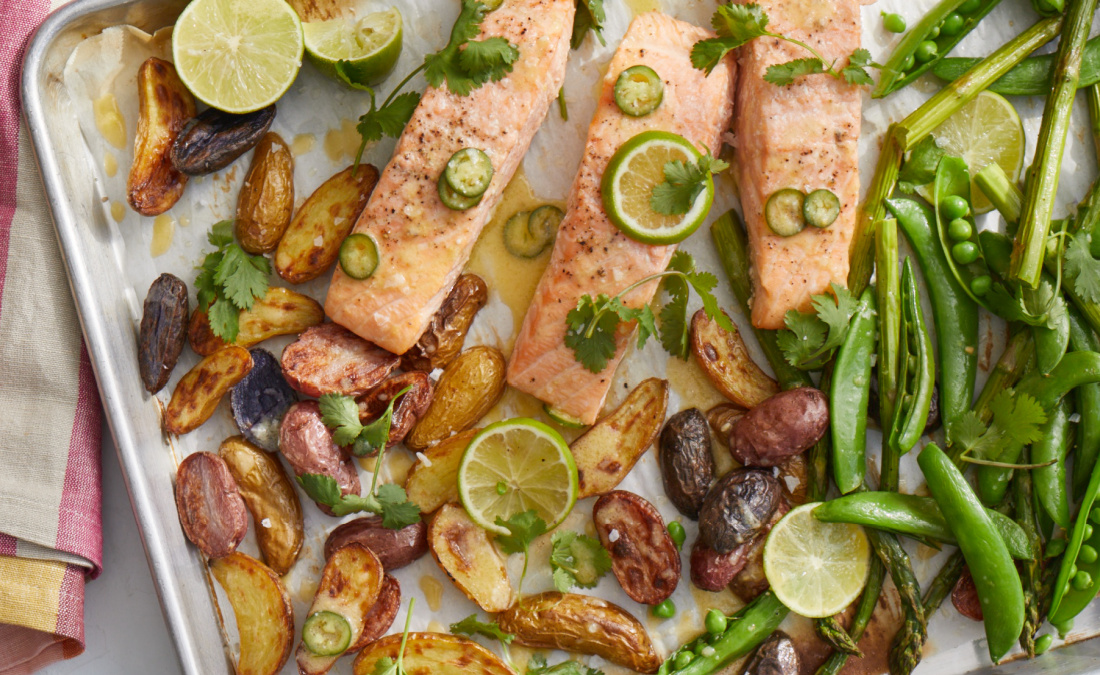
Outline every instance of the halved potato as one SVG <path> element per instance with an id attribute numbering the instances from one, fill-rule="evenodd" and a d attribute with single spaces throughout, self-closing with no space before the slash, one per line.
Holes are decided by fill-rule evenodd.
<path id="1" fill-rule="evenodd" d="M 578 499 L 604 493 L 613 489 L 622 481 L 645 451 L 653 444 L 665 419 L 668 395 L 668 381 L 650 377 L 638 385 L 615 411 L 604 417 L 570 445 L 578 471 L 579 488 Z"/>
<path id="2" fill-rule="evenodd" d="M 408 472 L 405 485 L 406 492 L 409 500 L 418 505 L 423 513 L 432 513 L 448 502 L 458 502 L 457 473 L 463 455 L 470 442 L 481 429 L 471 429 L 454 435 L 422 451 L 424 459 L 418 458 Z"/>
<path id="3" fill-rule="evenodd" d="M 278 575 L 258 560 L 239 552 L 234 552 L 210 563 L 210 571 L 225 591 L 233 608 L 241 644 L 240 658 L 236 668 L 237 675 L 274 675 L 280 671 L 290 655 L 294 637 L 294 616 L 290 598 Z"/>
<path id="4" fill-rule="evenodd" d="M 423 450 L 475 425 L 499 400 L 505 388 L 506 361 L 500 350 L 487 346 L 477 346 L 464 351 L 446 368 L 436 384 L 432 403 L 405 440 L 406 447 L 415 451 Z"/>
<path id="5" fill-rule="evenodd" d="M 170 160 L 170 151 L 182 128 L 195 114 L 195 103 L 191 94 L 181 81 L 172 63 L 153 57 L 140 65 L 137 78 L 139 93 L 139 116 L 134 148 L 134 160 L 127 178 L 127 197 L 132 209 L 145 216 L 153 216 L 166 212 L 180 199 L 188 177 L 176 169 Z"/>
<path id="6" fill-rule="evenodd" d="M 493 653 L 475 642 L 463 637 L 441 633 L 411 632 L 408 636 L 402 661 L 406 675 L 514 675 L 513 671 Z M 364 648 L 354 661 L 354 675 L 373 675 L 377 661 L 386 657 L 396 660 L 401 646 L 402 635 L 398 633 L 381 638 Z"/>
<path id="7" fill-rule="evenodd" d="M 165 414 L 165 424 L 168 432 L 177 435 L 187 433 L 199 427 L 212 416 L 223 396 L 252 369 L 252 357 L 247 350 L 237 346 L 228 346 L 204 358 L 177 383 Z"/>
<path id="8" fill-rule="evenodd" d="M 779 391 L 778 384 L 753 361 L 739 333 L 727 331 L 707 316 L 704 310 L 700 309 L 693 315 L 691 329 L 691 352 L 696 362 L 719 391 L 736 404 L 751 409 Z"/>
<path id="9" fill-rule="evenodd" d="M 377 600 L 383 584 L 384 572 L 378 559 L 370 549 L 358 543 L 352 543 L 337 550 L 326 562 L 318 588 L 306 618 L 318 612 L 325 611 L 336 613 L 347 621 L 351 629 L 350 645 L 356 644 L 364 628 L 364 620 Z M 328 671 L 340 656 L 322 656 L 312 653 L 306 646 L 304 642 L 300 642 L 295 656 L 301 675 L 322 675 Z"/>
<path id="10" fill-rule="evenodd" d="M 488 532 L 472 521 L 461 506 L 456 504 L 447 504 L 440 508 L 430 523 L 428 533 L 429 548 L 433 557 L 459 590 L 486 611 L 492 613 L 503 611 L 511 607 L 515 599 L 502 556 L 490 539 Z"/>
<path id="11" fill-rule="evenodd" d="M 263 298 L 257 299 L 249 310 L 242 310 L 239 315 L 239 332 L 234 344 L 246 349 L 267 339 L 280 335 L 291 335 L 300 333 L 308 328 L 321 324 L 324 319 L 323 307 L 314 299 L 286 288 L 271 286 Z M 223 339 L 213 334 L 206 311 L 197 307 L 192 314 L 188 330 L 188 340 L 192 350 L 201 355 L 208 355 L 226 345 Z"/>

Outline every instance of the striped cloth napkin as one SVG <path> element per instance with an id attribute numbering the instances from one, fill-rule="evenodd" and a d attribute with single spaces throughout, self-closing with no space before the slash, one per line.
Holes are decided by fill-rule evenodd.
<path id="1" fill-rule="evenodd" d="M 83 346 L 79 324 L 21 111 L 19 89 L 23 52 L 30 37 L 49 12 L 68 0 L 0 0 L 0 233 L 0 537 L 0 675 L 21 675 L 84 652 L 84 580 L 97 576 L 102 560 L 101 482 L 100 456 L 101 408 L 89 359 Z"/>

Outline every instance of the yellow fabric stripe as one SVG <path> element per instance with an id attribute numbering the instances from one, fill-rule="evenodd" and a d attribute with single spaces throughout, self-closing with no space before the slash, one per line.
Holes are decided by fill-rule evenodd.
<path id="1" fill-rule="evenodd" d="M 18 625 L 52 634 L 56 630 L 61 587 L 67 564 L 62 562 L 0 556 L 0 623 Z"/>

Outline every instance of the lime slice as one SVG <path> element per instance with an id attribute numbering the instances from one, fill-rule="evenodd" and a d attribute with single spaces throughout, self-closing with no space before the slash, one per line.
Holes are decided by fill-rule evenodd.
<path id="1" fill-rule="evenodd" d="M 306 52 L 317 67 L 328 76 L 339 80 L 336 71 L 336 62 L 346 60 L 345 73 L 352 82 L 373 85 L 383 80 L 392 70 L 396 64 L 402 48 L 402 16 L 395 6 L 388 10 L 369 13 L 356 20 L 341 18 L 325 21 L 303 23 L 303 29 Z"/>
<path id="2" fill-rule="evenodd" d="M 230 113 L 246 113 L 266 107 L 280 98 L 294 82 L 301 64 L 303 49 L 302 29 L 297 15 L 284 0 L 192 0 L 177 19 L 172 38 L 173 58 L 181 80 L 196 97 L 211 106 Z"/>
<path id="3" fill-rule="evenodd" d="M 659 245 L 676 243 L 685 239 L 701 225 L 709 211 L 714 197 L 713 180 L 708 175 L 705 187 L 685 214 L 665 215 L 653 210 L 650 201 L 654 188 L 665 180 L 664 167 L 670 161 L 698 161 L 701 157 L 699 151 L 683 137 L 663 131 L 647 131 L 635 136 L 621 146 L 612 158 L 602 178 L 602 198 L 605 209 L 612 222 L 631 238 L 644 243 Z"/>
<path id="4" fill-rule="evenodd" d="M 1025 135 L 1021 120 L 1011 103 L 1002 96 L 990 91 L 983 91 L 974 99 L 951 116 L 932 133 L 938 145 L 949 155 L 959 157 L 966 162 L 971 179 L 971 195 L 972 207 L 975 213 L 989 212 L 993 206 L 974 181 L 974 176 L 987 165 L 994 162 L 1000 165 L 1012 182 L 1018 181 L 1023 164 L 1025 149 Z"/>
<path id="5" fill-rule="evenodd" d="M 529 418 L 517 418 L 492 424 L 475 436 L 463 455 L 457 478 L 460 498 L 470 517 L 482 528 L 507 535 L 508 530 L 494 523 L 498 517 L 506 520 L 533 508 L 551 530 L 563 521 L 572 509 L 577 497 L 578 477 L 576 466 L 568 446 L 559 434 L 547 425 Z"/>
<path id="6" fill-rule="evenodd" d="M 813 517 L 812 511 L 820 502 L 803 505 L 791 511 L 772 528 L 765 545 L 763 559 L 765 575 L 779 599 L 793 611 L 805 617 L 820 618 L 839 613 L 858 597 L 865 584 L 870 565 L 870 548 L 866 534 L 859 525 L 822 522 Z"/>

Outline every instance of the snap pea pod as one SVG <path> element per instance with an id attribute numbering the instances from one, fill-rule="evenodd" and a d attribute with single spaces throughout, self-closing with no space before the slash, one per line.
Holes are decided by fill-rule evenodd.
<path id="1" fill-rule="evenodd" d="M 906 257 L 902 267 L 901 284 L 901 324 L 899 334 L 899 364 L 898 389 L 891 431 L 890 443 L 902 454 L 909 451 L 919 440 L 927 423 L 935 381 L 935 367 L 931 346 L 910 258 Z"/>
<path id="2" fill-rule="evenodd" d="M 975 174 L 974 180 L 984 194 L 1007 222 L 1010 230 L 1014 229 L 1022 209 L 1023 192 L 1012 183 L 1004 170 L 997 163 L 992 162 Z"/>
<path id="3" fill-rule="evenodd" d="M 1097 156 L 1100 157 L 1100 87 L 1094 82 L 1087 88 L 1086 95 L 1086 100 L 1089 113 L 1090 125 L 1089 125 L 1095 151 Z M 1082 71 L 1084 71 L 1085 64 L 1083 59 L 1082 66 Z M 1086 45 L 1086 57 L 1088 53 L 1088 48 Z"/>
<path id="4" fill-rule="evenodd" d="M 1034 312 L 1039 313 L 1046 312 L 1047 320 L 1043 325 L 1032 325 L 1031 329 L 1035 340 L 1037 364 L 1041 373 L 1050 373 L 1057 365 L 1065 354 L 1069 343 L 1070 328 L 1065 302 L 1062 298 L 1056 281 L 1049 273 L 1044 271 L 1041 276 L 1038 289 L 1023 288 L 1022 293 L 1025 305 Z"/>
<path id="5" fill-rule="evenodd" d="M 906 198 L 888 199 L 885 206 L 897 220 L 915 254 L 931 299 L 933 323 L 938 345 L 938 371 L 940 375 L 940 416 L 948 433 L 955 422 L 970 409 L 974 394 L 978 355 L 978 308 L 976 303 L 966 294 L 950 271 L 945 257 L 933 231 L 934 215 L 931 208 L 920 202 Z"/>
<path id="6" fill-rule="evenodd" d="M 897 222 L 893 219 L 885 219 L 879 225 L 875 234 L 875 257 L 878 324 L 878 357 L 876 363 L 878 378 L 879 418 L 885 425 L 892 422 L 897 395 L 900 351 L 901 309 L 900 275 L 898 257 Z M 896 482 L 893 477 L 886 475 L 881 479 L 888 483 Z"/>
<path id="7" fill-rule="evenodd" d="M 991 85 L 988 90 L 1007 96 L 1037 96 L 1049 94 L 1051 86 L 1055 61 L 1054 53 L 1027 58 Z M 1082 57 L 1080 77 L 1078 83 L 1078 89 L 1100 82 L 1100 37 L 1095 37 L 1087 41 Z M 938 78 L 950 82 L 962 75 L 981 59 L 965 57 L 942 58 L 933 66 L 932 71 Z"/>
<path id="8" fill-rule="evenodd" d="M 1054 16 L 1062 13 L 1065 8 L 1065 0 L 1031 0 L 1031 4 L 1034 10 L 1042 16 Z"/>
<path id="9" fill-rule="evenodd" d="M 876 98 L 881 98 L 908 85 L 925 72 L 932 68 L 936 62 L 952 50 L 1000 0 L 982 0 L 973 11 L 965 11 L 964 0 L 943 0 L 924 15 L 922 19 L 907 32 L 882 68 L 880 81 L 871 95 Z"/>
<path id="10" fill-rule="evenodd" d="M 1100 384 L 1085 384 L 1075 390 L 1077 411 L 1080 417 L 1077 428 L 1074 466 L 1071 483 L 1075 497 L 1080 498 L 1088 483 L 1091 469 L 1100 457 Z M 1086 323 L 1076 308 L 1071 305 L 1068 309 L 1070 328 L 1070 347 L 1072 351 L 1087 351 L 1100 352 L 1100 340 Z"/>
<path id="11" fill-rule="evenodd" d="M 707 675 L 717 671 L 730 662 L 750 652 L 770 636 L 790 611 L 769 589 L 728 619 L 725 631 L 716 636 L 705 633 L 672 653 L 661 666 L 657 675 Z M 677 668 L 677 662 L 687 664 Z M 680 656 L 685 653 L 691 658 Z"/>
<path id="12" fill-rule="evenodd" d="M 1070 528 L 1069 500 L 1066 488 L 1066 457 L 1073 442 L 1074 430 L 1069 418 L 1072 412 L 1071 399 L 1066 396 L 1055 408 L 1042 430 L 1042 437 L 1031 446 L 1031 461 L 1038 464 L 1054 463 L 1032 469 L 1035 496 L 1038 502 L 1055 523 L 1066 529 Z"/>
<path id="13" fill-rule="evenodd" d="M 1092 601 L 1100 590 L 1100 550 L 1100 507 L 1095 506 L 1095 501 L 1100 488 L 1100 462 L 1093 465 L 1089 483 L 1085 491 L 1073 525 L 1052 592 L 1049 619 L 1054 624 L 1060 624 L 1071 620 Z"/>
<path id="14" fill-rule="evenodd" d="M 1009 651 L 1020 635 L 1024 621 L 1024 604 L 1022 584 L 1011 557 L 982 505 L 961 472 L 935 444 L 928 444 L 916 459 L 926 479 L 928 487 L 955 535 L 972 574 L 982 609 L 990 657 L 995 664 Z"/>
<path id="15" fill-rule="evenodd" d="M 1042 596 L 1042 557 L 1038 555 L 1033 559 L 1019 563 L 1025 603 L 1025 617 L 1024 628 L 1020 637 L 1020 645 L 1030 657 L 1034 656 L 1035 648 L 1034 636 L 1042 622 L 1041 600 Z M 1013 481 L 1013 491 L 1016 521 L 1033 549 L 1038 552 L 1042 552 L 1042 540 L 1038 532 L 1030 471 L 1019 471 Z M 1025 450 L 1024 461 L 1029 461 L 1030 457 Z"/>
<path id="16" fill-rule="evenodd" d="M 866 433 L 872 362 L 875 346 L 876 318 L 874 289 L 868 288 L 861 296 L 844 341 L 838 351 L 831 381 L 829 410 L 832 439 L 832 465 L 834 481 L 841 492 L 847 494 L 863 484 L 866 466 Z"/>
<path id="17" fill-rule="evenodd" d="M 934 500 L 928 497 L 887 492 L 862 492 L 845 496 L 825 502 L 813 511 L 814 518 L 824 522 L 851 523 L 913 537 L 923 541 L 934 541 L 954 545 L 957 541 Z M 1022 528 L 1009 517 L 994 510 L 987 509 L 990 518 L 1012 556 L 1017 559 L 1033 559 L 1036 555 Z"/>

